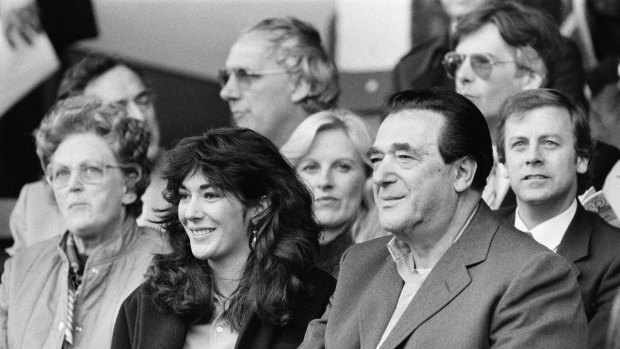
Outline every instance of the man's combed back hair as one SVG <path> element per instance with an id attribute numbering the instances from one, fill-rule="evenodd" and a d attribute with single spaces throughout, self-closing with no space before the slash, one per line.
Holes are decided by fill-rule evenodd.
<path id="1" fill-rule="evenodd" d="M 562 46 L 562 39 L 557 26 L 549 15 L 539 10 L 520 4 L 513 0 L 492 0 L 476 10 L 460 18 L 457 23 L 455 32 L 453 36 L 453 41 L 456 45 L 460 39 L 478 30 L 486 24 L 492 24 L 496 26 L 503 40 L 509 45 L 517 49 L 515 58 L 519 66 L 539 74 L 543 79 L 543 86 L 549 86 L 553 80 L 551 74 L 555 63 L 561 58 Z"/>
<path id="2" fill-rule="evenodd" d="M 450 164 L 459 159 L 468 156 L 476 162 L 477 166 L 471 188 L 477 190 L 482 191 L 486 185 L 486 180 L 494 164 L 490 131 L 484 117 L 476 106 L 466 98 L 456 92 L 437 87 L 402 91 L 389 96 L 386 104 L 388 113 L 392 114 L 410 110 L 425 110 L 434 112 L 442 115 L 444 119 L 443 125 L 438 138 L 438 146 L 440 154 L 446 164 Z"/>
<path id="3" fill-rule="evenodd" d="M 308 84 L 310 88 L 308 95 L 301 103 L 307 112 L 312 113 L 336 107 L 339 92 L 338 72 L 335 65 L 323 46 L 320 35 L 312 25 L 292 17 L 265 19 L 245 31 L 244 34 L 259 32 L 264 35 L 274 46 L 273 53 L 278 64 L 284 68 L 297 84 L 304 82 Z"/>

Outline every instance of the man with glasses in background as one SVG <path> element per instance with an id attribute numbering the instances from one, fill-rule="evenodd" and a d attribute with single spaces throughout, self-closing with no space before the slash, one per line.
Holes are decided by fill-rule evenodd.
<path id="1" fill-rule="evenodd" d="M 231 48 L 225 66 L 219 75 L 222 86 L 220 97 L 229 103 L 233 121 L 236 126 L 249 128 L 267 137 L 279 148 L 284 144 L 298 125 L 308 116 L 317 112 L 335 107 L 339 93 L 338 78 L 336 67 L 324 48 L 318 31 L 309 24 L 291 17 L 266 19 L 244 31 Z"/>
<path id="2" fill-rule="evenodd" d="M 454 35 L 456 46 L 454 51 L 446 53 L 443 64 L 447 74 L 455 80 L 456 91 L 470 100 L 479 108 L 486 119 L 490 129 L 494 131 L 497 121 L 497 117 L 500 107 L 506 99 L 520 91 L 548 86 L 553 79 L 552 72 L 555 63 L 560 59 L 562 46 L 560 33 L 549 17 L 534 9 L 509 1 L 497 2 L 493 1 L 458 19 Z M 509 184 L 503 175 L 504 169 L 500 166 L 495 166 L 488 179 L 488 183 L 483 194 L 484 200 L 494 209 L 499 208 L 508 192 Z M 514 202 L 513 194 L 509 201 Z"/>

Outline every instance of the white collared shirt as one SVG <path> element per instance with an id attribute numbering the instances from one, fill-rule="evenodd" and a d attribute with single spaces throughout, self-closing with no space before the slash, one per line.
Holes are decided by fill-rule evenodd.
<path id="1" fill-rule="evenodd" d="M 519 208 L 517 207 L 515 214 L 515 219 L 514 224 L 516 228 L 526 233 L 530 233 L 535 240 L 552 251 L 556 252 L 577 210 L 577 200 L 575 199 L 568 209 L 556 216 L 537 225 L 536 227 L 529 229 L 522 220 L 519 215 Z"/>
<path id="2" fill-rule="evenodd" d="M 404 283 L 397 305 L 388 323 L 380 341 L 377 346 L 378 349 L 387 338 L 403 314 L 430 272 L 433 268 L 415 268 L 415 262 L 409 245 L 395 236 L 387 243 L 387 248 L 392 258 L 396 264 L 398 274 L 403 279 Z M 479 207 L 479 204 L 470 215 L 468 219 L 455 238 L 453 243 L 458 240 L 467 226 L 468 226 Z"/>
<path id="3" fill-rule="evenodd" d="M 239 333 L 235 331 L 232 327 L 228 325 L 222 315 L 224 311 L 229 305 L 227 300 L 216 294 L 214 294 L 215 313 L 217 314 L 212 321 L 206 324 L 192 325 L 188 331 L 183 349 L 206 348 L 233 349 L 236 344 Z"/>

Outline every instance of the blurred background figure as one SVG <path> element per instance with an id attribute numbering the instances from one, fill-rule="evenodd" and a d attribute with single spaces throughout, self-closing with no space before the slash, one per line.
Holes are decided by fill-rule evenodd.
<path id="1" fill-rule="evenodd" d="M 141 197 L 149 183 L 150 163 L 147 157 L 150 141 L 149 131 L 142 122 L 129 117 L 123 107 L 105 104 L 95 98 L 75 97 L 58 102 L 43 120 L 35 135 L 38 154 L 53 192 L 63 225 L 67 227 L 65 233 L 20 250 L 6 262 L 0 289 L 0 335 L 3 347 L 16 348 L 70 347 L 75 348 L 109 348 L 115 319 L 122 302 L 141 282 L 154 253 L 161 252 L 161 242 L 156 232 L 137 226 L 136 221 L 142 210 Z"/>
<path id="2" fill-rule="evenodd" d="M 209 343 L 209 348 L 294 348 L 301 342 L 308 322 L 322 314 L 335 286 L 335 279 L 314 267 L 320 229 L 313 218 L 311 196 L 276 147 L 264 137 L 249 129 L 217 129 L 197 137 L 185 138 L 168 153 L 164 177 L 167 182 L 165 197 L 171 204 L 162 218 L 172 252 L 156 256 L 147 276 L 148 280 L 125 301 L 116 323 L 112 348 L 151 348 L 156 347 L 197 348 Z"/>
<path id="3" fill-rule="evenodd" d="M 414 40 L 412 48 L 397 64 L 393 73 L 394 87 L 395 91 L 413 88 L 441 86 L 448 88 L 454 88 L 454 83 L 443 71 L 441 63 L 445 54 L 455 47 L 454 38 L 449 37 L 455 33 L 458 20 L 484 6 L 491 4 L 497 0 L 465 0 L 417 1 L 413 0 L 413 29 L 426 34 L 412 33 Z M 561 43 L 562 48 L 561 59 L 554 63 L 553 70 L 554 79 L 548 81 L 548 86 L 558 89 L 578 100 L 581 104 L 585 104 L 585 98 L 583 92 L 585 80 L 580 53 L 576 44 L 570 40 L 562 38 Z M 510 0 L 513 2 L 528 6 L 544 13 L 554 19 L 554 28 L 549 28 L 543 23 L 546 30 L 560 34 L 558 25 L 561 19 L 561 0 Z"/>
<path id="4" fill-rule="evenodd" d="M 365 123 L 359 116 L 348 110 L 331 110 L 314 114 L 302 122 L 293 133 L 289 140 L 281 149 L 282 154 L 286 157 L 312 192 L 314 199 L 314 213 L 322 227 L 321 250 L 317 266 L 337 277 L 339 269 L 339 263 L 342 253 L 352 244 L 385 235 L 379 224 L 373 196 L 371 179 L 372 167 L 366 155 L 367 150 L 372 146 L 373 139 Z"/>
<path id="5" fill-rule="evenodd" d="M 164 208 L 166 204 L 161 197 L 163 182 L 159 177 L 159 170 L 161 166 L 159 140 L 160 131 L 153 104 L 154 95 L 146 86 L 139 74 L 122 61 L 109 57 L 93 54 L 84 58 L 65 72 L 57 96 L 59 100 L 73 96 L 84 95 L 94 96 L 107 103 L 117 103 L 125 107 L 127 116 L 144 122 L 147 129 L 152 135 L 148 151 L 148 157 L 155 165 L 153 181 L 143 197 L 143 213 L 138 220 L 139 225 L 157 226 L 149 221 L 156 219 L 153 208 Z M 67 229 L 57 208 L 50 199 L 51 189 L 43 178 L 36 182 L 27 184 L 23 187 L 10 219 L 10 228 L 15 245 L 9 250 L 10 254 L 17 248 L 30 245 L 34 243 L 62 233 Z"/>
<path id="6" fill-rule="evenodd" d="M 324 48 L 318 31 L 310 24 L 291 17 L 266 19 L 244 31 L 231 48 L 226 60 L 225 69 L 221 70 L 219 75 L 222 86 L 220 95 L 229 105 L 233 121 L 236 126 L 249 128 L 267 137 L 279 148 L 284 144 L 298 125 L 308 116 L 317 112 L 335 107 L 339 93 L 338 78 L 336 67 Z"/>

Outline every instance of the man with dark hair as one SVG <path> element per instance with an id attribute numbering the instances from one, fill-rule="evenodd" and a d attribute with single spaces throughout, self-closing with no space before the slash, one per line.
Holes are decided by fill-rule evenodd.
<path id="1" fill-rule="evenodd" d="M 288 139 L 297 126 L 308 116 L 317 112 L 335 107 L 339 92 L 337 69 L 323 46 L 318 31 L 309 24 L 291 17 L 266 19 L 243 32 L 230 51 L 226 63 L 226 68 L 219 73 L 222 86 L 220 97 L 229 103 L 234 123 L 238 126 L 249 128 L 269 138 L 277 147 L 281 147 Z"/>
<path id="2" fill-rule="evenodd" d="M 149 150 L 149 156 L 152 160 L 158 156 L 160 136 L 160 131 L 153 102 L 153 93 L 148 89 L 140 72 L 119 59 L 97 54 L 89 54 L 67 70 L 64 74 L 57 95 L 57 100 L 80 95 L 90 95 L 98 97 L 105 102 L 123 104 L 126 108 L 130 116 L 146 123 L 151 133 L 151 144 Z"/>
<path id="3" fill-rule="evenodd" d="M 506 166 L 511 186 L 517 197 L 517 208 L 503 209 L 500 213 L 519 229 L 528 233 L 541 244 L 572 262 L 579 272 L 578 280 L 589 325 L 589 348 L 600 348 L 604 346 L 606 330 L 614 297 L 620 285 L 620 230 L 608 224 L 596 214 L 586 211 L 577 200 L 578 177 L 586 173 L 592 149 L 590 131 L 584 112 L 567 97 L 555 90 L 541 89 L 521 92 L 509 98 L 501 108 L 497 132 L 499 160 Z"/>
<path id="4" fill-rule="evenodd" d="M 388 103 L 388 115 L 380 127 L 376 140 L 368 155 L 374 167 L 373 179 L 375 197 L 382 227 L 393 235 L 353 246 L 343 255 L 336 290 L 322 318 L 311 322 L 301 348 L 494 348 L 583 348 L 587 341 L 586 321 L 575 275 L 567 262 L 495 216 L 481 199 L 481 192 L 493 163 L 490 134 L 483 116 L 473 103 L 455 92 L 438 89 L 422 89 L 401 92 L 390 96 Z"/>
<path id="5" fill-rule="evenodd" d="M 105 102 L 122 104 L 126 107 L 128 116 L 144 121 L 152 135 L 147 156 L 157 164 L 151 176 L 152 182 L 143 196 L 143 214 L 138 221 L 140 225 L 154 225 L 147 220 L 155 218 L 153 207 L 161 207 L 163 200 L 160 194 L 163 184 L 159 177 L 157 161 L 159 153 L 159 126 L 156 118 L 152 94 L 148 89 L 141 75 L 121 60 L 98 54 L 89 54 L 67 70 L 63 76 L 57 96 L 58 100 L 73 96 L 86 95 L 97 97 Z M 56 206 L 50 199 L 51 191 L 45 180 L 43 179 L 23 186 L 16 204 L 11 214 L 9 225 L 14 244 L 7 252 L 12 253 L 17 248 L 27 246 L 64 232 L 65 228 Z"/>

